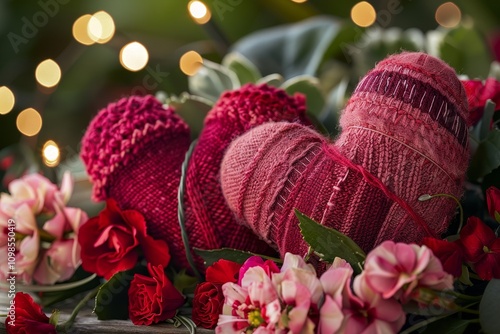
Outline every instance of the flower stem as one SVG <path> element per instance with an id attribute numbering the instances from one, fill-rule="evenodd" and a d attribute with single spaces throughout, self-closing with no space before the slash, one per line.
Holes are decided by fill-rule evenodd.
<path id="1" fill-rule="evenodd" d="M 459 226 L 456 234 L 459 234 L 461 230 L 463 225 L 464 215 L 463 207 L 460 202 L 459 199 L 454 196 L 450 194 L 442 193 L 438 193 L 440 194 L 435 194 L 431 195 L 429 194 L 423 195 L 419 197 L 419 201 L 426 201 L 433 198 L 438 197 L 444 197 L 452 199 L 457 203 L 460 213 L 460 217 Z"/>
<path id="2" fill-rule="evenodd" d="M 98 292 L 101 287 L 101 285 L 99 285 L 99 286 L 90 291 L 76 306 L 73 310 L 68 320 L 58 325 L 57 326 L 57 330 L 61 330 L 61 331 L 65 332 L 71 328 L 80 310 L 86 305 L 88 301 L 96 296 Z"/>

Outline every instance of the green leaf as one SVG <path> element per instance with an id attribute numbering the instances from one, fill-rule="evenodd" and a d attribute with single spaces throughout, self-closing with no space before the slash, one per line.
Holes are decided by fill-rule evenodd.
<path id="1" fill-rule="evenodd" d="M 205 266 L 207 267 L 211 265 L 217 261 L 221 259 L 232 261 L 237 263 L 242 264 L 251 256 L 257 256 L 261 257 L 265 259 L 269 259 L 275 262 L 281 262 L 281 260 L 263 255 L 248 252 L 229 248 L 225 248 L 213 250 L 205 250 L 194 248 L 195 253 L 201 257 L 204 261 Z"/>
<path id="2" fill-rule="evenodd" d="M 107 320 L 116 319 L 123 320 L 128 319 L 128 290 L 131 282 L 134 276 L 134 270 L 129 270 L 120 272 L 114 275 L 105 283 L 100 287 L 95 299 L 95 305 L 94 310 L 99 320 Z"/>
<path id="3" fill-rule="evenodd" d="M 187 274 L 185 268 L 184 268 L 179 272 L 174 274 L 173 279 L 173 284 L 177 290 L 181 291 L 181 293 L 185 294 L 185 290 L 193 290 L 193 292 L 195 287 L 198 282 L 199 282 L 197 278 L 193 276 Z"/>
<path id="4" fill-rule="evenodd" d="M 217 101 L 223 91 L 235 89 L 240 87 L 239 81 L 235 73 L 220 65 L 205 59 L 204 59 L 201 67 L 196 73 L 188 78 L 189 89 L 192 94 L 200 96 L 214 102 Z"/>
<path id="5" fill-rule="evenodd" d="M 270 86 L 279 87 L 283 84 L 284 80 L 284 78 L 279 74 L 278 74 L 274 73 L 276 74 L 271 74 L 266 76 L 262 78 L 257 81 L 257 84 L 266 84 Z"/>
<path id="6" fill-rule="evenodd" d="M 490 131 L 490 125 L 492 121 L 493 115 L 495 111 L 495 107 L 496 105 L 492 100 L 488 99 L 485 105 L 483 117 L 481 118 L 480 133 L 480 140 L 484 140 L 487 136 Z"/>
<path id="7" fill-rule="evenodd" d="M 498 310 L 500 309 L 500 279 L 492 279 L 488 284 L 485 289 L 479 308 L 479 313 L 480 323 L 484 332 L 487 333 L 498 333 L 498 329 L 500 328 L 500 318 L 498 314 Z"/>
<path id="8" fill-rule="evenodd" d="M 429 324 L 425 329 L 424 333 L 429 333 L 452 334 L 460 334 L 464 333 L 467 328 L 470 324 L 476 322 L 472 320 L 468 320 L 460 319 L 456 316 L 446 317 L 435 322 Z"/>
<path id="9" fill-rule="evenodd" d="M 168 96 L 165 101 L 166 105 L 173 107 L 178 115 L 182 117 L 185 122 L 189 125 L 192 139 L 196 139 L 203 129 L 205 117 L 212 107 L 213 103 L 209 100 L 200 96 L 191 95 L 185 92 L 178 96 Z"/>
<path id="10" fill-rule="evenodd" d="M 56 310 L 53 310 L 51 315 L 49 319 L 49 323 L 55 326 L 57 326 L 57 325 L 59 321 L 60 315 L 60 311 L 58 309 L 54 309 Z"/>
<path id="11" fill-rule="evenodd" d="M 345 98 L 347 94 L 347 89 L 349 81 L 346 77 L 337 85 L 332 89 L 328 95 L 326 103 L 321 113 L 318 118 L 327 130 L 331 137 L 335 137 L 339 132 L 339 119 L 341 110 L 345 104 Z"/>
<path id="12" fill-rule="evenodd" d="M 300 75 L 315 75 L 327 53 L 332 52 L 330 46 L 335 42 L 340 46 L 340 41 L 335 41 L 345 23 L 332 17 L 320 16 L 293 24 L 285 25 L 262 30 L 249 35 L 240 40 L 233 46 L 233 50 L 242 54 L 252 62 L 260 71 L 264 75 L 280 73 L 287 79 Z M 351 35 L 343 33 L 342 38 L 349 38 L 343 41 L 350 43 Z"/>
<path id="13" fill-rule="evenodd" d="M 303 214 L 299 211 L 295 209 L 295 213 L 299 221 L 299 226 L 304 239 L 321 258 L 328 263 L 332 263 L 336 257 L 340 257 L 350 263 L 356 273 L 361 273 L 361 268 L 360 264 L 365 260 L 366 256 L 364 252 L 353 240 L 341 233 L 333 229 L 324 226 Z"/>
<path id="14" fill-rule="evenodd" d="M 476 180 L 488 174 L 498 167 L 500 166 L 500 130 L 495 130 L 488 133 L 487 137 L 480 143 L 472 159 L 469 167 L 468 176 L 470 180 Z"/>
<path id="15" fill-rule="evenodd" d="M 457 28 L 450 30 L 445 36 L 439 48 L 439 56 L 451 66 L 461 73 L 466 74 L 471 78 L 478 77 L 486 77 L 489 71 L 490 64 L 492 60 L 485 40 L 475 28 L 461 26 Z"/>
<path id="16" fill-rule="evenodd" d="M 285 90 L 288 94 L 292 95 L 295 93 L 301 93 L 305 95 L 306 99 L 307 109 L 308 113 L 318 116 L 322 110 L 325 104 L 325 100 L 319 86 L 319 81 L 317 78 L 307 75 L 304 75 L 295 77 L 284 82 L 281 88 Z"/>
<path id="17" fill-rule="evenodd" d="M 232 53 L 227 54 L 222 61 L 222 65 L 226 67 L 234 72 L 238 78 L 241 85 L 248 83 L 254 83 L 258 81 L 262 76 L 256 66 L 252 63 L 245 57 L 239 53 L 235 52 L 230 52 Z"/>

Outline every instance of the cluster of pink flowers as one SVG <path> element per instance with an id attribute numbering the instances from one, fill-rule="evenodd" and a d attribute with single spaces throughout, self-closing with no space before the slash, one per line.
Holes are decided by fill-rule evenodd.
<path id="1" fill-rule="evenodd" d="M 444 271 L 441 263 L 426 246 L 422 246 L 386 241 L 370 252 L 365 261 L 364 271 L 353 278 L 353 268 L 344 260 L 336 258 L 333 264 L 319 278 L 313 266 L 307 263 L 299 256 L 287 252 L 280 270 L 270 261 L 263 262 L 250 258 L 241 268 L 238 283 L 228 282 L 221 287 L 225 298 L 222 313 L 219 317 L 216 333 L 390 333 L 397 333 L 405 324 L 405 313 L 402 306 L 414 300 L 420 305 L 434 301 L 421 298 L 423 292 L 449 290 L 453 289 L 453 277 Z"/>
<path id="2" fill-rule="evenodd" d="M 13 271 L 8 264 L 7 258 L 12 245 L 15 241 L 15 251 L 10 253 L 15 255 L 15 272 L 17 272 L 17 282 L 28 284 L 36 283 L 41 284 L 52 284 L 69 280 L 80 263 L 80 249 L 76 238 L 80 225 L 87 220 L 87 214 L 80 209 L 65 206 L 72 194 L 73 184 L 72 178 L 69 173 L 65 173 L 60 188 L 45 177 L 39 174 L 30 174 L 12 181 L 9 185 L 10 194 L 2 193 L 0 199 L 0 280 L 5 281 L 6 276 Z M 15 238 L 10 232 L 15 232 Z"/>

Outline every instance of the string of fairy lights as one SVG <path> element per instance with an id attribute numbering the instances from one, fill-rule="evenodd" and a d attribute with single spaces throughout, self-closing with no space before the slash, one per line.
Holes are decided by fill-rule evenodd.
<path id="1" fill-rule="evenodd" d="M 72 35 L 75 40 L 86 47 L 95 44 L 106 44 L 113 38 L 116 29 L 114 21 L 111 15 L 103 10 L 92 14 L 85 14 L 76 19 L 72 27 Z M 147 48 L 138 41 L 131 41 L 121 48 L 119 54 L 119 61 L 122 67 L 129 71 L 140 71 L 148 65 L 149 55 Z M 44 87 L 54 89 L 59 83 L 63 74 L 58 63 L 50 58 L 40 62 L 36 68 L 34 75 L 37 83 Z M 16 125 L 19 132 L 26 137 L 36 136 L 42 128 L 43 122 L 41 114 L 35 108 L 29 107 L 19 112 L 16 119 Z M 452 2 L 446 2 L 438 7 L 435 12 L 435 20 L 441 27 L 452 28 L 458 25 L 461 20 L 461 12 L 458 6 Z M 375 23 L 377 16 L 375 9 L 368 1 L 360 1 L 353 6 L 350 13 L 351 20 L 360 27 L 369 27 Z M 191 0 L 187 6 L 187 10 L 194 22 L 201 25 L 210 25 L 212 16 L 210 10 L 201 0 Z M 194 75 L 203 63 L 202 55 L 193 50 L 189 50 L 180 57 L 179 66 L 182 72 L 189 76 Z M 49 167 L 56 167 L 60 161 L 60 152 L 58 144 L 51 139 L 44 143 L 42 150 L 42 156 L 44 164 Z M 13 91 L 6 86 L 0 86 L 0 115 L 6 115 L 14 109 L 16 100 Z M 290 0 L 298 4 L 307 2 L 307 0 Z"/>

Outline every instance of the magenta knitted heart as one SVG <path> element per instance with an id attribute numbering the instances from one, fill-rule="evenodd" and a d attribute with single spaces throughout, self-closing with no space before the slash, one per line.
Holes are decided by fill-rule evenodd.
<path id="1" fill-rule="evenodd" d="M 124 99 L 101 110 L 91 123 L 82 141 L 82 156 L 94 186 L 94 197 L 100 200 L 110 197 L 115 198 L 122 209 L 132 208 L 142 212 L 147 221 L 149 233 L 168 242 L 174 263 L 180 267 L 188 267 L 177 216 L 177 193 L 183 160 L 189 145 L 189 133 L 187 127 L 172 109 L 164 109 L 158 101 L 151 96 Z M 290 97 L 283 90 L 268 86 L 247 85 L 237 90 L 224 93 L 207 116 L 202 133 L 190 159 L 187 172 L 184 202 L 186 225 L 190 246 L 204 249 L 230 247 L 265 254 L 275 254 L 274 250 L 261 240 L 246 227 L 237 223 L 231 211 L 227 206 L 220 187 L 219 172 L 223 154 L 232 140 L 253 127 L 269 121 L 293 121 L 310 124 L 305 115 L 305 101 L 302 95 Z M 204 267 L 199 257 L 197 263 L 199 268 Z"/>
<path id="2" fill-rule="evenodd" d="M 270 244 L 278 248 L 282 256 L 286 251 L 304 255 L 308 247 L 302 239 L 294 212 L 294 207 L 327 226 L 332 227 L 351 237 L 367 252 L 386 239 L 405 242 L 418 242 L 425 236 L 435 236 L 444 232 L 455 210 L 455 203 L 449 199 L 437 198 L 427 202 L 419 202 L 418 197 L 424 194 L 448 193 L 459 198 L 462 194 L 462 186 L 468 162 L 467 102 L 464 90 L 454 71 L 442 61 L 422 53 L 405 53 L 389 57 L 381 62 L 360 81 L 340 119 L 342 132 L 334 144 L 307 127 L 296 124 L 270 123 L 257 127 L 234 141 L 225 155 L 221 169 L 222 189 L 229 205 L 240 221 L 245 223 Z"/>

